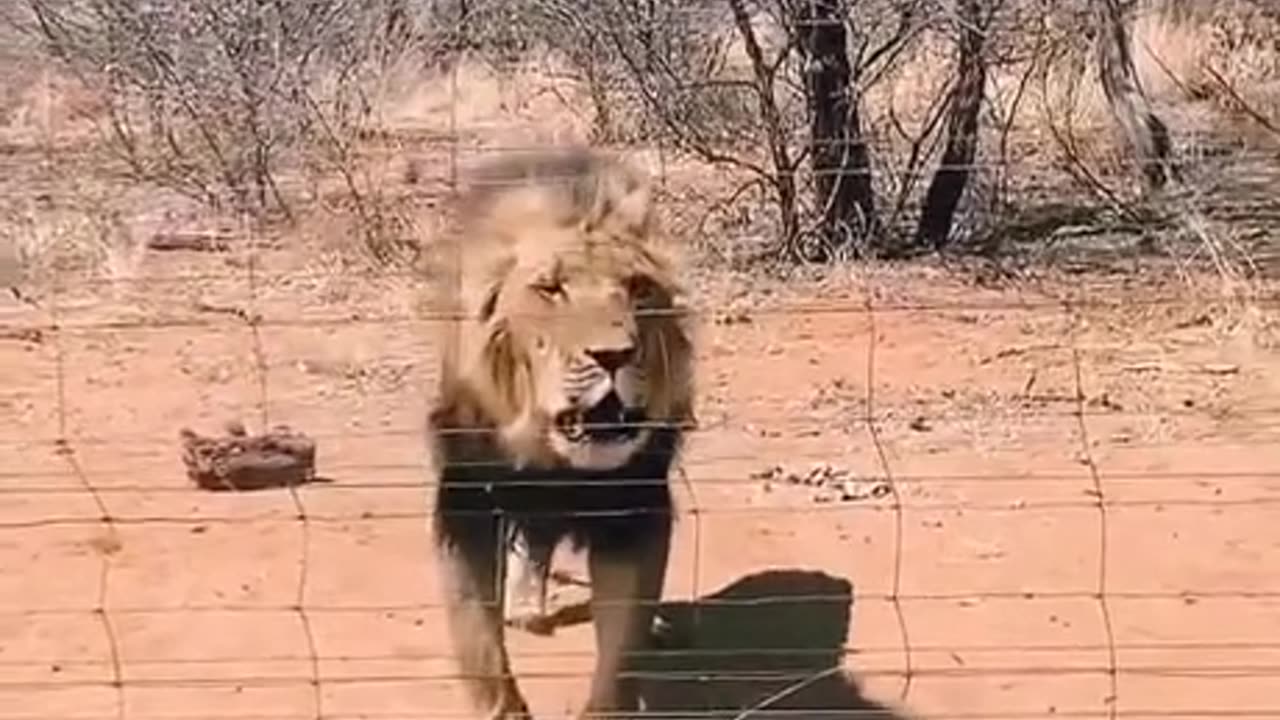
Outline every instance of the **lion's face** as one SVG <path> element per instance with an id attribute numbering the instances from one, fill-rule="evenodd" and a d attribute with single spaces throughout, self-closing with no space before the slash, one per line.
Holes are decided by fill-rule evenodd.
<path id="1" fill-rule="evenodd" d="M 671 297 L 657 279 L 657 269 L 639 247 L 543 239 L 548 252 L 517 259 L 491 306 L 495 336 L 502 339 L 523 376 L 523 416 L 516 430 L 528 440 L 542 439 L 542 450 L 568 466 L 585 470 L 609 470 L 624 465 L 646 446 L 652 432 L 652 423 L 669 419 L 662 392 L 651 393 L 650 381 L 666 385 L 671 379 L 660 374 L 672 372 L 668 331 L 672 319 L 659 315 L 671 308 Z"/>
<path id="2" fill-rule="evenodd" d="M 442 268 L 457 279 L 452 289 L 440 284 L 446 306 L 458 312 L 443 339 L 442 398 L 435 413 L 438 426 L 462 429 L 478 426 L 497 429 L 500 450 L 514 465 L 606 471 L 624 466 L 649 447 L 660 426 L 679 426 L 691 420 L 691 342 L 674 310 L 678 287 L 673 277 L 669 245 L 660 236 L 647 183 L 631 169 L 592 153 L 573 151 L 507 158 L 478 171 L 476 187 L 460 205 L 462 223 L 441 247 Z"/>

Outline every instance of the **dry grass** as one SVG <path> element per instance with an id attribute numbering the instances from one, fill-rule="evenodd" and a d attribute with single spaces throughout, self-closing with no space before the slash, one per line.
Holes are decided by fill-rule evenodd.
<path id="1" fill-rule="evenodd" d="M 1280 11 L 1266 9 L 1264 4 L 1239 0 L 1231 0 L 1206 5 L 1184 18 L 1155 13 L 1144 14 L 1135 25 L 1135 44 L 1139 48 L 1138 61 L 1146 82 L 1158 96 L 1171 102 L 1205 100 L 1220 110 L 1232 114 L 1241 113 L 1241 99 L 1280 127 L 1280 39 Z"/>

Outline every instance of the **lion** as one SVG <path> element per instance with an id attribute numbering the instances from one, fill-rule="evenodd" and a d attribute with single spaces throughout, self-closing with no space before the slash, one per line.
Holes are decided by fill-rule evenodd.
<path id="1" fill-rule="evenodd" d="M 543 592 L 552 549 L 562 540 L 587 553 L 597 658 L 582 716 L 640 709 L 635 681 L 621 674 L 625 657 L 647 646 L 669 556 L 673 506 L 668 476 L 693 418 L 692 337 L 686 326 L 675 262 L 659 230 L 649 180 L 628 164 L 588 148 L 569 148 L 506 156 L 479 167 L 459 202 L 458 225 L 441 247 L 452 284 L 445 297 L 452 319 L 446 325 L 438 390 L 428 421 L 437 485 L 433 530 L 454 649 L 472 703 L 485 719 L 528 715 L 527 704 L 512 674 L 505 643 L 503 613 L 509 543 L 513 535 L 532 551 L 531 561 L 518 570 L 533 595 Z"/>

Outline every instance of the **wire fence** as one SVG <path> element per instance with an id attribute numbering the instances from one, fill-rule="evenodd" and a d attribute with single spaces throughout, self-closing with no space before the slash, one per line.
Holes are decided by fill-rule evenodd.
<path id="1" fill-rule="evenodd" d="M 1280 510 L 1280 400 L 1268 351 L 1222 344 L 1205 312 L 1221 298 L 1174 289 L 1107 293 L 1084 288 L 943 295 L 930 281 L 858 266 L 838 289 L 796 281 L 790 292 L 749 292 L 731 300 L 709 287 L 695 288 L 699 418 L 675 478 L 678 518 L 661 615 L 670 634 L 634 662 L 648 717 L 953 718 L 1280 718 L 1273 685 L 1280 672 L 1280 587 L 1271 579 Z M 429 551 L 432 494 L 422 421 L 435 378 L 434 331 L 445 315 L 377 296 L 383 286 L 421 284 L 418 272 L 316 269 L 280 259 L 289 252 L 246 230 L 242 252 L 125 276 L 56 272 L 37 303 L 0 316 L 0 409 L 16 418 L 0 448 L 0 720 L 467 718 Z M 248 414 L 263 429 L 282 422 L 306 431 L 320 448 L 317 482 L 257 492 L 209 493 L 193 487 L 181 471 L 176 428 Z M 590 631 L 569 625 L 542 639 L 509 629 L 519 682 L 543 714 L 571 707 L 591 676 L 594 654 Z M 463 135 L 454 71 L 448 134 L 422 150 L 442 173 L 423 183 L 441 204 L 456 190 L 461 158 L 528 149 L 523 143 Z M 320 302 L 303 295 L 342 274 L 371 288 L 359 302 Z M 557 555 L 557 602 L 585 592 L 580 557 Z M 1212 210 L 1264 219 L 1276 209 L 1250 195 L 1223 193 Z M 966 168 L 1027 170 L 1029 159 L 979 159 Z M 1280 296 L 1255 293 L 1248 310 L 1270 318 Z M 1241 150 L 1236 163 L 1274 161 L 1271 150 Z M 991 18 L 993 37 L 1020 23 L 1014 14 Z M 192 289 L 212 287 L 224 301 L 192 300 Z"/>
<path id="2" fill-rule="evenodd" d="M 1149 706 L 1125 703 L 1127 683 L 1140 686 L 1153 680 L 1175 678 L 1177 682 L 1249 680 L 1261 683 L 1277 674 L 1280 645 L 1267 630 L 1249 631 L 1250 639 L 1226 640 L 1209 619 L 1220 613 L 1270 614 L 1280 599 L 1280 590 L 1266 587 L 1264 562 L 1259 558 L 1256 576 L 1225 576 L 1221 585 L 1158 589 L 1134 589 L 1139 577 L 1118 575 L 1113 566 L 1120 557 L 1131 572 L 1146 559 L 1128 557 L 1130 543 L 1141 542 L 1147 552 L 1177 552 L 1174 546 L 1155 549 L 1130 517 L 1123 540 L 1115 540 L 1115 513 L 1138 507 L 1168 514 L 1186 507 L 1200 514 L 1186 516 L 1188 523 L 1213 523 L 1212 516 L 1244 509 L 1260 515 L 1254 528 L 1260 531 L 1275 512 L 1277 474 L 1268 467 L 1269 446 L 1256 444 L 1257 463 L 1249 470 L 1111 471 L 1095 457 L 1097 432 L 1090 426 L 1099 418 L 1149 414 L 1089 407 L 1087 356 L 1098 349 L 1083 346 L 1074 333 L 1061 341 L 1060 355 L 1067 358 L 1073 385 L 1066 410 L 1040 412 L 1037 419 L 1060 418 L 1076 425 L 1075 439 L 1062 438 L 1061 444 L 1077 443 L 1081 473 L 1040 472 L 1030 465 L 1009 473 L 911 473 L 896 469 L 881 428 L 899 419 L 875 393 L 896 370 L 880 365 L 882 328 L 892 322 L 896 307 L 869 302 L 760 309 L 762 317 L 774 312 L 788 319 L 834 316 L 834 323 L 859 320 L 861 332 L 841 350 L 864 353 L 863 412 L 848 428 L 864 434 L 871 462 L 861 471 L 883 483 L 888 493 L 854 503 L 800 504 L 789 507 L 752 504 L 744 491 L 761 483 L 760 478 L 714 470 L 716 464 L 760 460 L 760 450 L 711 451 L 700 457 L 696 449 L 687 461 L 686 495 L 680 509 L 682 551 L 691 554 L 687 596 L 696 603 L 703 620 L 718 611 L 760 613 L 755 622 L 774 622 L 794 614 L 794 607 L 848 606 L 851 601 L 856 614 L 869 605 L 884 604 L 896 627 L 897 643 L 847 645 L 843 632 L 831 647 L 781 646 L 752 647 L 750 639 L 738 646 L 656 650 L 651 653 L 657 669 L 642 674 L 644 680 L 659 685 L 694 685 L 704 688 L 744 684 L 760 696 L 760 687 L 792 686 L 817 677 L 828 678 L 829 668 L 848 662 L 863 681 L 892 680 L 900 685 L 900 699 L 909 706 L 914 688 L 934 681 L 1039 685 L 1079 678 L 1080 687 L 1090 687 L 1091 680 L 1103 683 L 1103 694 L 1081 691 L 1073 707 L 974 711 L 958 706 L 931 712 L 929 717 L 1270 717 L 1273 710 L 1265 705 L 1236 709 L 1220 706 L 1211 690 L 1191 709 L 1163 708 L 1154 698 Z M 398 552 L 422 558 L 412 569 L 419 577 L 409 583 L 419 590 L 430 570 L 425 562 L 426 524 L 431 515 L 422 465 L 412 462 L 369 462 L 337 455 L 322 464 L 323 473 L 334 476 L 334 482 L 289 489 L 285 504 L 251 492 L 217 504 L 225 510 L 219 512 L 179 479 L 175 454 L 164 448 L 169 438 L 135 438 L 130 431 L 82 436 L 74 427 L 78 401 L 87 398 L 68 392 L 69 376 L 83 366 L 100 366 L 105 357 L 89 357 L 82 347 L 118 332 L 146 328 L 148 338 L 183 332 L 184 325 L 155 326 L 146 321 L 65 327 L 60 324 L 56 303 L 50 305 L 51 321 L 39 328 L 52 348 L 53 404 L 57 435 L 44 440 L 12 438 L 7 444 L 54 455 L 61 465 L 29 470 L 11 465 L 1 492 L 7 509 L 0 528 L 18 538 L 26 533 L 57 528 L 101 528 L 92 593 L 82 594 L 88 564 L 82 558 L 72 570 L 58 570 L 52 558 L 43 560 L 39 538 L 7 543 L 37 550 L 24 561 L 20 550 L 5 563 L 19 581 L 0 615 L 16 639 L 30 632 L 38 641 L 26 647 L 31 656 L 0 657 L 5 679 L 0 681 L 0 691 L 15 708 L 32 702 L 61 704 L 54 696 L 108 691 L 114 695 L 109 713 L 102 699 L 73 700 L 67 712 L 47 711 L 40 717 L 409 717 L 410 709 L 384 712 L 362 706 L 354 689 L 413 698 L 441 691 L 457 676 L 449 664 L 449 651 L 439 644 L 419 642 L 404 643 L 388 637 L 389 646 L 338 639 L 346 625 L 364 629 L 379 619 L 416 617 L 419 624 L 429 625 L 438 606 L 433 600 L 383 595 L 377 600 L 363 599 L 357 591 L 348 601 L 318 600 L 312 588 L 317 562 L 324 563 L 323 545 L 342 537 L 360 537 L 360 527 L 408 523 L 421 530 L 414 541 L 398 530 L 397 540 L 417 547 L 400 548 Z M 887 584 L 872 590 L 805 588 L 802 580 L 792 580 L 799 588 L 777 587 L 781 594 L 749 597 L 717 597 L 703 577 L 708 558 L 699 557 L 702 546 L 727 530 L 704 527 L 720 518 L 758 518 L 762 527 L 793 528 L 795 523 L 824 525 L 823 515 L 837 516 L 854 527 L 875 514 L 889 516 L 886 544 L 874 543 L 872 552 L 890 558 Z M 1053 543 L 1076 545 L 1075 560 L 1091 555 L 1092 572 L 1081 566 L 1068 573 L 1077 581 L 1068 585 L 1022 583 L 1014 570 L 1001 575 L 984 590 L 966 586 L 924 591 L 932 559 L 919 548 L 908 549 L 907 525 L 936 514 L 966 516 L 988 528 L 982 535 L 999 537 L 1000 528 L 1012 518 L 1050 517 L 1061 511 L 1089 512 L 1094 519 L 1058 536 L 1052 531 L 1019 537 L 1042 552 L 1039 563 L 1074 562 L 1070 559 L 1054 559 Z M 179 597 L 166 602 L 146 598 L 146 573 L 130 572 L 129 566 L 164 548 L 166 532 L 218 534 L 217 525 L 232 527 L 236 536 L 245 533 L 249 553 L 256 547 L 264 556 L 229 559 L 200 553 L 217 551 L 217 543 L 204 547 L 186 545 L 190 586 L 201 585 L 200 577 L 208 572 L 228 582 L 254 567 L 254 573 L 291 573 L 292 581 L 273 580 L 272 598 L 217 600 L 215 596 L 193 601 Z M 999 641 L 983 642 L 979 636 L 956 642 L 939 641 L 950 635 L 925 618 L 940 606 L 970 608 L 996 604 L 1012 618 L 1023 607 L 1059 608 L 1055 612 L 1080 614 L 1083 606 L 1093 606 L 1099 618 L 1097 632 L 1078 632 L 1078 642 L 1020 642 L 1015 631 L 999 630 Z M 590 643 L 576 642 L 574 649 L 528 647 L 529 663 L 537 668 L 521 672 L 522 681 L 531 684 L 582 681 L 589 670 Z M 269 353 L 261 334 L 272 322 L 248 319 L 256 401 L 264 425 L 283 415 L 274 409 Z M 1203 620 L 1190 610 L 1185 621 L 1152 633 L 1133 631 L 1134 614 L 1161 605 L 1184 608 L 1215 606 Z M 1026 496 L 1017 498 L 998 490 L 983 494 L 1006 495 L 1000 500 L 936 500 L 913 491 L 949 483 L 1004 486 Z M 47 573 L 56 576 L 65 573 L 78 576 L 74 591 L 57 600 L 21 588 Z M 772 710 L 770 714 L 791 714 L 804 717 L 882 717 L 882 709 L 849 707 Z M 343 507 L 343 501 L 325 502 L 323 495 L 348 491 L 364 495 L 398 492 L 385 507 Z M 236 648 L 221 655 L 210 647 L 206 654 L 195 652 L 185 635 L 207 623 L 218 628 L 215 634 L 228 638 L 213 645 Z M 98 624 L 104 653 L 88 651 L 94 643 L 84 636 L 78 652 L 56 639 L 59 634 L 77 632 L 87 620 Z M 1059 302 L 1030 309 L 1030 305 L 983 305 L 984 309 L 1063 314 L 1080 328 L 1079 308 Z M 415 444 L 420 435 L 411 428 L 363 433 L 374 444 Z M 798 566 L 810 565 L 811 548 L 782 541 L 779 560 Z M 280 641 L 261 642 L 260 632 L 300 632 L 300 647 L 277 649 Z M 149 633 L 169 636 L 151 653 L 129 648 L 128 633 L 136 644 Z M 143 453 L 129 462 L 112 464 L 111 453 L 132 440 Z M 380 553 L 370 550 L 349 555 L 340 560 L 375 567 Z M 788 453 L 788 460 L 830 458 L 841 453 L 816 449 Z M 1128 606 L 1129 638 L 1117 637 L 1116 606 Z M 292 562 L 264 555 L 272 545 L 297 548 Z M 909 307 L 912 313 L 935 314 L 960 310 L 960 305 L 949 307 L 934 305 Z M 1149 488 L 1136 497 L 1110 491 L 1111 483 Z M 193 713 L 185 709 L 183 697 L 207 697 L 210 704 Z M 694 435 L 712 435 L 729 430 L 729 423 L 699 427 Z M 1056 483 L 1084 492 L 1073 498 L 1045 488 Z M 418 712 L 434 717 L 464 716 L 423 705 Z M 273 325 L 284 328 L 307 328 L 311 325 L 279 318 Z M 941 542 L 967 542 L 965 532 L 945 533 Z M 136 543 L 142 544 L 132 561 L 121 561 L 120 554 Z M 1275 409 L 1261 408 L 1248 411 L 1262 420 L 1275 416 Z M 376 583 L 383 592 L 405 579 L 396 576 Z M 296 690 L 310 697 L 300 705 L 283 697 Z M 243 707 L 224 700 L 231 696 L 255 697 Z M 265 529 L 273 526 L 292 528 L 291 539 Z M 1188 304 L 1184 299 L 1151 301 L 1170 307 Z M 1195 498 L 1206 485 L 1216 488 L 1219 494 Z M 168 559 L 169 571 L 181 572 L 182 560 Z M 143 529 L 158 530 L 156 537 L 132 536 Z M 1163 413 L 1204 414 L 1193 407 Z M 77 493 L 90 499 L 88 505 L 71 501 Z M 351 440 L 349 433 L 335 432 L 329 438 Z M 729 717 L 741 711 L 726 707 L 718 710 Z M 779 428 L 796 418 L 777 416 Z M 6 717 L 36 717 L 7 710 Z M 1190 525 L 1181 531 L 1193 537 L 1198 530 Z M 931 417 L 930 422 L 954 421 L 958 418 Z M 68 346 L 73 337 L 82 344 L 75 351 Z M 35 502 L 42 496 L 53 496 L 54 503 Z M 264 712 L 277 704 L 288 711 Z M 697 714 L 713 712 L 714 708 L 697 708 Z M 212 563 L 230 563 L 231 567 L 213 568 Z M 132 601 L 116 599 L 122 595 L 139 598 Z M 403 491 L 417 491 L 407 501 Z M 404 564 L 385 572 L 400 573 Z M 372 473 L 380 480 L 361 480 Z M 964 622 L 954 614 L 948 622 Z M 880 527 L 884 520 L 866 520 Z M 224 323 L 217 331 L 231 332 Z M 438 625 L 427 634 L 440 634 Z M 715 491 L 714 501 L 703 497 Z M 850 552 L 866 552 L 854 545 Z"/>

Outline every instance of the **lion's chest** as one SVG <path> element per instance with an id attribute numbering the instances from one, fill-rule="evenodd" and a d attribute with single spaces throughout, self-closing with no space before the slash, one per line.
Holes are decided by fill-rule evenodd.
<path id="1" fill-rule="evenodd" d="M 480 463 L 457 457 L 445 459 L 441 474 L 442 490 L 451 508 L 468 512 L 496 512 L 525 527 L 537 526 L 539 534 L 580 538 L 588 536 L 627 534 L 670 512 L 672 503 L 668 475 L 674 456 L 675 438 L 662 436 L 628 465 L 609 472 L 590 472 L 561 469 L 518 470 L 513 467 L 492 462 Z"/>

